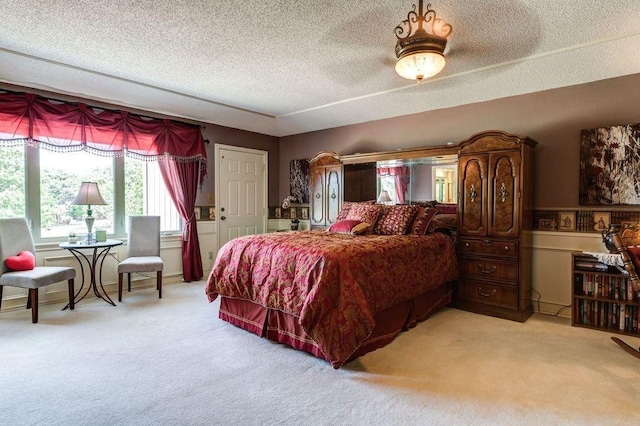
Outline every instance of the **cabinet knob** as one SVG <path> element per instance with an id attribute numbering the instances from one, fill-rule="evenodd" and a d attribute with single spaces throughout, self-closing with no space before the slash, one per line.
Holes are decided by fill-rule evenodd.
<path id="1" fill-rule="evenodd" d="M 322 196 L 318 193 L 315 195 L 316 199 L 320 199 L 321 197 Z"/>
<path id="2" fill-rule="evenodd" d="M 465 242 L 465 248 L 470 248 L 470 244 L 467 242 Z"/>
<path id="3" fill-rule="evenodd" d="M 510 248 L 508 246 L 504 246 L 504 250 L 507 252 L 509 252 Z"/>

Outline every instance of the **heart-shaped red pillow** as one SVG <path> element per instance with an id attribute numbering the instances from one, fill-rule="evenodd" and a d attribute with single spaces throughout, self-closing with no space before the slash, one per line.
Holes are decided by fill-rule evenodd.
<path id="1" fill-rule="evenodd" d="M 21 271 L 30 270 L 34 269 L 35 265 L 35 258 L 34 254 L 29 251 L 21 251 L 18 255 L 14 256 L 7 257 L 5 261 L 6 266 L 11 270 L 16 271 Z"/>

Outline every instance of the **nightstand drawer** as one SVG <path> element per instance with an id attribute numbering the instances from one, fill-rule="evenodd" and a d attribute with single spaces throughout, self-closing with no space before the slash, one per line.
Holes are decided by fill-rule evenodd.
<path id="1" fill-rule="evenodd" d="M 518 263 L 513 261 L 506 261 L 483 258 L 461 258 L 459 268 L 461 276 L 472 277 L 491 281 L 496 280 L 516 285 L 518 282 Z"/>
<path id="2" fill-rule="evenodd" d="M 460 280 L 458 284 L 458 296 L 460 300 L 473 302 L 513 309 L 518 309 L 518 288 L 513 286 L 505 286 L 497 284 L 489 284 L 471 280 Z"/>
<path id="3" fill-rule="evenodd" d="M 460 254 L 469 254 L 493 256 L 518 257 L 518 241 L 510 240 L 477 239 L 465 238 L 460 238 L 459 241 L 458 250 Z"/>

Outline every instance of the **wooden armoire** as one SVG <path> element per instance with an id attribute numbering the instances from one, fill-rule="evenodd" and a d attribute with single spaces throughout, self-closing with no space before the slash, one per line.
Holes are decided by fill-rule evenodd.
<path id="1" fill-rule="evenodd" d="M 529 138 L 498 131 L 487 131 L 471 137 L 459 143 L 458 169 L 459 173 L 458 224 L 457 242 L 459 263 L 459 279 L 455 303 L 458 308 L 475 312 L 523 322 L 532 314 L 531 295 L 531 233 L 526 231 L 532 230 L 533 176 L 533 152 L 537 142 Z"/>
<path id="2" fill-rule="evenodd" d="M 325 228 L 330 226 L 335 222 L 342 205 L 343 195 L 343 167 L 340 155 L 334 152 L 324 151 L 317 154 L 309 160 L 310 168 L 309 182 L 310 198 L 310 222 L 311 228 Z"/>

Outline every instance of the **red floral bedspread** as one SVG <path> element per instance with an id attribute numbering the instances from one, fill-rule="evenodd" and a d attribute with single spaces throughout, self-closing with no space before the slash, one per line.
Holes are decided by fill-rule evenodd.
<path id="1" fill-rule="evenodd" d="M 355 236 L 342 234 L 332 234 L 318 230 L 311 231 L 271 233 L 235 238 L 220 249 L 206 286 L 207 297 L 211 302 L 219 295 L 246 300 L 296 316 L 307 334 L 316 342 L 332 365 L 337 368 L 364 342 L 375 326 L 373 318 L 375 314 L 398 303 L 408 300 L 457 277 L 457 264 L 453 240 L 445 234 L 384 236 L 378 235 Z"/>

